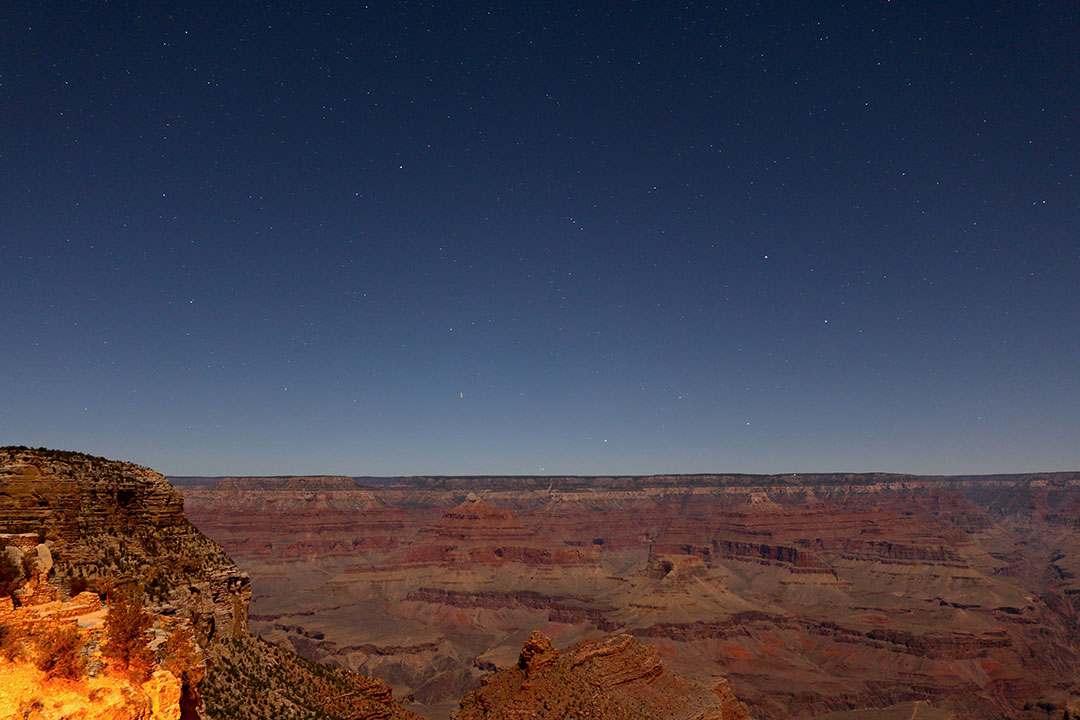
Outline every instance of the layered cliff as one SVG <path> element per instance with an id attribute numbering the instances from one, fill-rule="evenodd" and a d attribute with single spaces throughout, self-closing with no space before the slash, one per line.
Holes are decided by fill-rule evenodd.
<path id="1" fill-rule="evenodd" d="M 183 497 L 158 473 L 131 463 L 115 462 L 76 453 L 0 447 L 0 530 L 7 533 L 33 533 L 49 543 L 58 559 L 57 580 L 105 590 L 107 584 L 139 580 L 152 600 L 186 609 L 202 641 L 246 635 L 250 587 L 248 577 L 240 572 L 219 546 L 196 530 L 183 514 Z"/>
<path id="2" fill-rule="evenodd" d="M 14 593 L 0 592 L 0 665 L 5 677 L 0 705 L 20 716 L 45 719 L 66 717 L 170 720 L 205 717 L 213 720 L 293 718 L 408 719 L 417 717 L 394 702 L 386 684 L 345 671 L 317 665 L 252 637 L 248 632 L 250 582 L 218 545 L 197 531 L 183 514 L 183 500 L 163 476 L 140 466 L 76 453 L 0 447 L 0 552 Z M 141 620 L 132 620 L 129 644 L 139 670 L 129 672 L 125 661 L 117 664 L 117 631 L 119 598 L 146 597 Z M 67 666 L 58 671 L 51 656 L 66 658 Z M 90 607 L 100 596 L 112 599 L 105 607 Z"/>

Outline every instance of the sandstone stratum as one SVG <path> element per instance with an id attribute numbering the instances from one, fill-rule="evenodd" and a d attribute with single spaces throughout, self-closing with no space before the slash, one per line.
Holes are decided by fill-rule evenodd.
<path id="1" fill-rule="evenodd" d="M 707 694 L 723 686 L 758 720 L 932 718 L 1043 720 L 1080 713 L 1080 473 L 928 478 L 882 474 L 595 477 L 240 478 L 179 480 L 190 519 L 223 546 L 253 580 L 251 630 L 306 657 L 381 678 L 426 718 L 474 717 L 495 687 L 539 694 L 540 679 L 523 688 L 514 675 L 523 648 L 535 629 L 543 632 L 563 658 L 570 647 L 628 637 L 661 660 L 665 671 Z"/>
<path id="2" fill-rule="evenodd" d="M 250 582 L 218 545 L 201 534 L 184 518 L 182 498 L 160 474 L 139 466 L 76 453 L 11 447 L 0 448 L 0 718 L 31 720 L 146 720 L 314 718 L 405 720 L 417 717 L 394 701 L 389 687 L 381 681 L 308 661 L 248 633 Z"/>

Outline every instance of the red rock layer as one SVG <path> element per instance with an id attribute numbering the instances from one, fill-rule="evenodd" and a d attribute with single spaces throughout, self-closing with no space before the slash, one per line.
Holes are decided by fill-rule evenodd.
<path id="1" fill-rule="evenodd" d="M 309 656 L 378 675 L 442 714 L 489 669 L 512 666 L 527 628 L 539 627 L 565 645 L 602 631 L 628 633 L 660 650 L 671 668 L 702 684 L 722 675 L 759 718 L 809 718 L 824 712 L 928 700 L 965 718 L 1035 718 L 1043 707 L 1064 709 L 1080 688 L 1080 474 L 972 478 L 924 478 L 886 475 L 657 477 L 651 478 L 419 478 L 368 489 L 265 491 L 189 490 L 188 509 L 201 528 L 227 546 L 256 580 L 256 630 L 299 647 Z M 230 503 L 243 505 L 244 513 L 221 511 Z"/>

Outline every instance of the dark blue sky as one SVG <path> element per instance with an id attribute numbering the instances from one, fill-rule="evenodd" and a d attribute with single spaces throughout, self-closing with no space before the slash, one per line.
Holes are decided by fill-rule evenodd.
<path id="1" fill-rule="evenodd" d="M 749 472 L 864 470 L 960 473 L 1080 468 L 1080 5 L 1062 2 L 650 3 L 376 3 L 344 10 L 341 3 L 4 3 L 0 24 L 0 443 L 52 446 L 135 460 L 172 474 L 335 472 L 354 474 Z"/>

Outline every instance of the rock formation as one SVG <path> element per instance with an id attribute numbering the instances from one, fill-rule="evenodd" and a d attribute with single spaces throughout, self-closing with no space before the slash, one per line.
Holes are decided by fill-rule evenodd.
<path id="1" fill-rule="evenodd" d="M 34 533 L 50 542 L 64 560 L 60 579 L 104 586 L 104 582 L 141 579 L 152 601 L 169 602 L 186 610 L 203 639 L 236 637 L 247 632 L 247 612 L 250 594 L 249 582 L 219 547 L 196 530 L 183 515 L 183 499 L 160 474 L 130 463 L 111 462 L 81 454 L 6 448 L 0 450 L 0 528 L 8 533 Z"/>
<path id="2" fill-rule="evenodd" d="M 83 720 L 180 720 L 181 683 L 170 673 L 161 670 L 141 685 L 130 680 L 104 676 L 92 677 L 81 684 L 50 680 L 46 674 L 28 663 L 10 663 L 0 659 L 0 717 L 30 720 L 58 720 L 72 718 Z"/>
<path id="3" fill-rule="evenodd" d="M 399 706 L 384 683 L 335 668 L 322 667 L 250 636 L 248 629 L 250 583 L 217 544 L 202 535 L 184 518 L 182 498 L 161 475 L 140 466 L 75 453 L 21 448 L 0 448 L 0 596 L 0 716 L 47 720 L 76 717 L 91 720 L 267 719 L 283 717 L 411 720 L 417 717 Z M 120 664 L 116 648 L 125 646 L 108 625 L 118 619 L 119 598 L 144 593 L 147 603 L 131 644 L 151 666 Z"/>
<path id="4" fill-rule="evenodd" d="M 470 720 L 522 718 L 576 718 L 590 720 L 750 720 L 746 706 L 733 697 L 723 681 L 713 693 L 667 671 L 655 649 L 643 645 L 627 634 L 580 643 L 562 652 L 556 650 L 547 636 L 535 630 L 525 643 L 516 665 L 486 678 L 481 686 L 463 699 L 456 720 Z"/>

